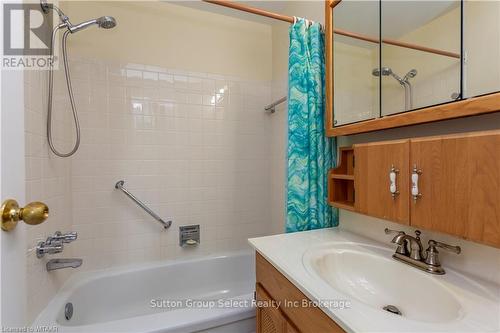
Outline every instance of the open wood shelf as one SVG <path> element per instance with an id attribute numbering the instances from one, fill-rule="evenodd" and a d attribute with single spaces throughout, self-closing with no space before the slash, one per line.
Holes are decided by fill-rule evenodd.
<path id="1" fill-rule="evenodd" d="M 331 177 L 334 179 L 352 180 L 354 180 L 354 175 L 350 175 L 336 174 L 331 174 Z"/>
<path id="2" fill-rule="evenodd" d="M 332 169 L 331 170 L 331 174 L 334 175 L 354 175 L 354 149 L 350 147 L 342 147 L 340 148 L 339 149 L 339 162 L 336 168 Z"/>
<path id="3" fill-rule="evenodd" d="M 355 211 L 354 204 L 354 202 L 346 201 L 339 201 L 335 202 L 331 202 L 330 205 L 337 208 L 342 209 L 353 211 Z"/>
<path id="4" fill-rule="evenodd" d="M 339 162 L 337 167 L 329 170 L 328 179 L 328 203 L 332 206 L 338 208 L 350 210 L 354 210 L 355 195 L 354 184 L 355 179 L 354 174 L 354 152 L 353 148 L 347 147 L 342 147 L 339 151 Z"/>

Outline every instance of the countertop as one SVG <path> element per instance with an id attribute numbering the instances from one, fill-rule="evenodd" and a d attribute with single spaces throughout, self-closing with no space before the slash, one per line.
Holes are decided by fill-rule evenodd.
<path id="1" fill-rule="evenodd" d="M 268 261 L 311 300 L 317 302 L 337 300 L 348 300 L 350 307 L 344 308 L 320 307 L 324 312 L 347 332 L 482 332 L 500 332 L 500 286 L 455 272 L 446 268 L 446 263 L 442 263 L 448 274 L 438 276 L 432 275 L 403 264 L 408 270 L 412 270 L 411 274 L 423 274 L 420 278 L 432 278 L 447 288 L 459 302 L 461 306 L 458 316 L 452 320 L 439 322 L 419 321 L 401 317 L 373 307 L 345 293 L 341 290 L 337 290 L 312 271 L 304 262 L 304 257 L 314 249 L 341 247 L 345 244 L 357 246 L 361 249 L 366 245 L 368 249 L 372 246 L 382 249 L 389 259 L 394 249 L 388 238 L 388 244 L 382 244 L 344 230 L 340 228 L 330 228 L 317 230 L 276 235 L 249 239 L 249 243 Z M 398 275 L 393 277 L 398 280 Z"/>

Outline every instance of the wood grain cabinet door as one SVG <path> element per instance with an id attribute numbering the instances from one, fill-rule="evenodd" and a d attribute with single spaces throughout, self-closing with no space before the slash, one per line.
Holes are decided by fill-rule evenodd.
<path id="1" fill-rule="evenodd" d="M 276 307 L 271 305 L 274 304 L 272 298 L 264 290 L 258 283 L 256 286 L 256 299 L 258 303 L 256 316 L 257 324 L 257 333 L 287 333 L 287 323 L 286 318 L 282 315 L 280 310 Z"/>
<path id="2" fill-rule="evenodd" d="M 412 226 L 439 231 L 500 248 L 500 131 L 491 131 L 430 138 L 411 139 L 411 169 L 414 165 L 422 172 L 419 176 L 418 185 L 421 195 L 418 199 L 410 201 L 411 219 Z"/>
<path id="3" fill-rule="evenodd" d="M 409 224 L 409 140 L 399 140 L 395 141 L 361 144 L 354 145 L 355 163 L 354 171 L 355 175 L 355 210 L 360 213 L 392 221 L 403 224 Z M 396 175 L 396 186 L 399 193 L 393 197 L 390 190 L 390 171 L 392 166 L 399 171 Z"/>

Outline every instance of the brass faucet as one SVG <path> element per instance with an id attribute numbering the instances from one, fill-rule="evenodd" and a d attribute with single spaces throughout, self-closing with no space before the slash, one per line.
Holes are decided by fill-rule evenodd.
<path id="1" fill-rule="evenodd" d="M 385 233 L 388 234 L 395 233 L 396 235 L 391 242 L 397 244 L 398 246 L 392 257 L 397 260 L 411 266 L 432 274 L 436 274 L 440 275 L 445 274 L 445 270 L 443 269 L 439 260 L 437 247 L 439 247 L 458 254 L 462 251 L 459 246 L 453 246 L 433 240 L 428 240 L 428 247 L 425 251 L 425 255 L 424 255 L 422 243 L 420 238 L 421 232 L 418 230 L 415 231 L 416 236 L 414 237 L 406 234 L 402 231 L 392 230 L 385 227 Z"/>

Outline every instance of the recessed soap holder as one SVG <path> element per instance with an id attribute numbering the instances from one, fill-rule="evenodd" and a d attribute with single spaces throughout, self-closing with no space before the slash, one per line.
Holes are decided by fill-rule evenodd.
<path id="1" fill-rule="evenodd" d="M 198 225 L 188 225 L 186 226 L 180 226 L 179 229 L 179 246 L 183 247 L 186 246 L 195 246 L 199 244 L 200 242 L 200 226 Z"/>

